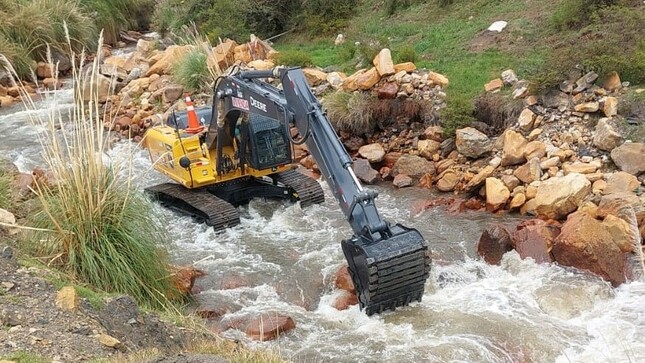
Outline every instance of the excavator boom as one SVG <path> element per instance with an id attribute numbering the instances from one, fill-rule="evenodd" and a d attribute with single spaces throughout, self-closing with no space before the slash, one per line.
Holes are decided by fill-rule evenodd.
<path id="1" fill-rule="evenodd" d="M 352 161 L 327 118 L 320 104 L 312 92 L 301 69 L 279 67 L 271 70 L 239 72 L 226 76 L 215 86 L 212 119 L 208 131 L 207 144 L 222 149 L 218 144 L 225 132 L 226 119 L 231 112 L 240 112 L 260 115 L 272 119 L 283 120 L 285 129 L 294 124 L 300 134 L 301 140 L 291 140 L 292 143 L 305 143 L 353 230 L 353 235 L 341 243 L 362 309 L 369 315 L 407 305 L 411 302 L 421 300 L 425 284 L 430 272 L 430 254 L 427 242 L 417 230 L 399 225 L 392 225 L 380 217 L 375 205 L 376 192 L 363 188 L 352 170 Z M 282 86 L 282 91 L 261 80 L 263 78 L 278 78 Z M 218 158 L 217 172 L 224 168 L 219 163 L 223 158 Z"/>

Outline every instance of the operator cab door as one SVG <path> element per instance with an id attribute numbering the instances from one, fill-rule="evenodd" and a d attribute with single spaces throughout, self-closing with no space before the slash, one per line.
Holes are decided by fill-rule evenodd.
<path id="1" fill-rule="evenodd" d="M 255 114 L 250 114 L 248 126 L 249 148 L 247 154 L 247 160 L 254 169 L 260 170 L 282 166 L 292 162 L 291 149 L 286 127 L 278 120 Z"/>

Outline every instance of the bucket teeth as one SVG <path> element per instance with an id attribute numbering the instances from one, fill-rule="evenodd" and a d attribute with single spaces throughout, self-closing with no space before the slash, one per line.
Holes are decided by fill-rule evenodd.
<path id="1" fill-rule="evenodd" d="M 424 291 L 424 286 L 430 272 L 430 255 L 427 243 L 418 231 L 397 225 L 393 230 L 398 232 L 389 238 L 374 242 L 359 237 L 343 241 L 342 245 L 344 253 L 349 265 L 349 270 L 356 287 L 356 292 L 362 309 L 369 315 L 405 306 L 415 301 L 421 301 Z"/>

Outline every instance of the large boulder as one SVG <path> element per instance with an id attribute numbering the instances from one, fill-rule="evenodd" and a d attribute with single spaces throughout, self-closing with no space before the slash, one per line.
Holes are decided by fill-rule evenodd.
<path id="1" fill-rule="evenodd" d="M 553 262 L 553 258 L 551 254 L 551 249 L 557 237 L 560 233 L 561 224 L 553 220 L 547 221 L 539 219 L 533 219 L 521 223 L 517 226 L 515 231 L 512 236 L 513 244 L 514 248 L 518 253 L 522 259 L 531 258 L 537 263 Z"/>
<path id="2" fill-rule="evenodd" d="M 386 48 L 384 48 L 377 54 L 373 61 L 373 65 L 374 64 L 378 72 L 381 77 L 390 75 L 395 74 L 394 64 L 393 63 L 390 50 Z"/>
<path id="3" fill-rule="evenodd" d="M 600 221 L 590 214 L 582 211 L 571 214 L 563 225 L 561 233 L 557 238 L 552 249 L 554 259 L 560 264 L 570 266 L 589 271 L 598 275 L 616 286 L 627 281 L 629 277 L 634 276 L 633 265 L 629 262 L 634 252 L 622 250 L 626 247 L 621 245 L 621 241 L 614 234 L 620 235 L 625 227 L 619 227 L 615 218 L 611 218 Z M 624 239 L 621 235 L 620 239 Z"/>
<path id="4" fill-rule="evenodd" d="M 489 165 L 482 169 L 468 182 L 464 188 L 465 191 L 471 191 L 478 187 L 489 177 L 494 173 L 495 167 L 491 165 Z"/>
<path id="5" fill-rule="evenodd" d="M 385 151 L 382 145 L 378 143 L 374 143 L 372 144 L 364 145 L 359 148 L 358 152 L 360 156 L 366 159 L 371 163 L 377 163 L 382 162 L 385 156 Z"/>
<path id="6" fill-rule="evenodd" d="M 305 68 L 304 67 L 303 72 L 310 86 L 313 87 L 321 84 L 327 81 L 327 73 L 321 70 L 314 68 Z"/>
<path id="7" fill-rule="evenodd" d="M 380 80 L 380 76 L 375 66 L 365 72 L 358 75 L 356 79 L 356 84 L 359 89 L 364 90 L 368 90 L 375 86 Z"/>
<path id="8" fill-rule="evenodd" d="M 392 172 L 394 176 L 401 174 L 405 174 L 413 178 L 417 179 L 426 174 L 435 174 L 435 168 L 433 163 L 421 157 L 413 155 L 405 154 L 398 159 L 394 165 Z"/>
<path id="9" fill-rule="evenodd" d="M 541 183 L 537 190 L 537 193 L 534 199 L 535 211 L 540 218 L 559 219 L 563 219 L 570 213 L 576 210 L 585 197 L 591 192 L 591 183 L 584 175 L 576 173 L 572 173 L 562 177 L 553 177 Z"/>
<path id="10" fill-rule="evenodd" d="M 503 182 L 496 178 L 490 177 L 486 179 L 485 189 L 486 187 L 486 207 L 489 212 L 494 212 L 504 207 L 510 196 L 510 192 Z"/>
<path id="11" fill-rule="evenodd" d="M 645 144 L 641 143 L 626 143 L 611 150 L 611 157 L 614 162 L 621 170 L 629 173 L 635 175 L 645 172 L 645 149 Z"/>
<path id="12" fill-rule="evenodd" d="M 596 126 L 595 131 L 593 138 L 593 142 L 595 146 L 602 150 L 610 151 L 619 146 L 623 141 L 621 134 L 617 132 L 611 124 L 609 119 L 605 118 L 601 118 Z"/>
<path id="13" fill-rule="evenodd" d="M 433 155 L 439 152 L 441 147 L 441 143 L 437 141 L 433 140 L 419 140 L 417 144 L 417 150 L 419 151 L 419 155 L 428 159 L 432 158 Z"/>
<path id="14" fill-rule="evenodd" d="M 163 56 L 150 67 L 146 73 L 146 77 L 149 77 L 153 74 L 157 74 L 161 75 L 166 74 L 171 74 L 173 68 L 176 63 L 181 61 L 194 47 L 188 45 L 184 46 L 173 45 L 167 48 L 163 54 Z"/>
<path id="15" fill-rule="evenodd" d="M 487 135 L 472 127 L 456 130 L 456 147 L 460 154 L 472 158 L 478 158 L 491 151 L 492 144 Z"/>
<path id="16" fill-rule="evenodd" d="M 83 102 L 89 102 L 90 100 L 94 100 L 95 95 L 92 93 L 97 92 L 96 96 L 98 96 L 98 102 L 102 103 L 106 101 L 108 96 L 112 93 L 113 82 L 107 77 L 100 75 L 96 75 L 96 83 L 91 86 L 85 85 L 82 91 L 83 97 Z"/>
<path id="17" fill-rule="evenodd" d="M 234 64 L 235 60 L 235 48 L 237 47 L 237 43 L 235 41 L 228 39 L 225 40 L 212 49 L 212 51 L 207 59 L 207 65 L 214 68 L 216 64 L 222 72 L 224 71 Z"/>
<path id="18" fill-rule="evenodd" d="M 267 313 L 263 315 L 249 322 L 249 323 L 245 330 L 247 335 L 254 340 L 264 341 L 276 339 L 281 334 L 288 332 L 296 327 L 295 321 L 290 317 L 285 315 Z"/>
<path id="19" fill-rule="evenodd" d="M 368 184 L 373 184 L 380 180 L 380 175 L 377 171 L 372 168 L 369 161 L 365 159 L 358 159 L 354 161 L 353 169 L 357 177 L 364 182 Z"/>
<path id="20" fill-rule="evenodd" d="M 451 169 L 449 169 L 440 174 L 436 184 L 437 189 L 443 192 L 448 192 L 453 191 L 458 184 L 461 180 L 461 176 L 455 171 Z"/>
<path id="21" fill-rule="evenodd" d="M 504 142 L 502 159 L 501 164 L 503 166 L 507 166 L 520 164 L 526 161 L 524 154 L 525 148 L 527 145 L 527 140 L 519 133 L 509 129 L 504 133 L 503 140 Z"/>
<path id="22" fill-rule="evenodd" d="M 633 175 L 622 171 L 613 174 L 607 178 L 607 185 L 603 190 L 603 194 L 607 194 L 622 193 L 626 192 L 629 193 L 634 192 L 640 185 L 640 181 Z"/>
<path id="23" fill-rule="evenodd" d="M 513 249 L 511 234 L 506 227 L 500 224 L 496 224 L 488 227 L 482 234 L 477 245 L 477 252 L 487 263 L 492 265 L 500 263 L 503 255 L 507 252 Z"/>

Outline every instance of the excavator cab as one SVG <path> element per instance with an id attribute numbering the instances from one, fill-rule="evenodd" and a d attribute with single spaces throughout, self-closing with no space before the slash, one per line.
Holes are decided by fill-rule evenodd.
<path id="1" fill-rule="evenodd" d="M 250 114 L 247 130 L 249 146 L 247 150 L 247 159 L 252 167 L 259 170 L 273 168 L 292 163 L 291 150 L 286 128 L 279 120 L 255 114 Z"/>

